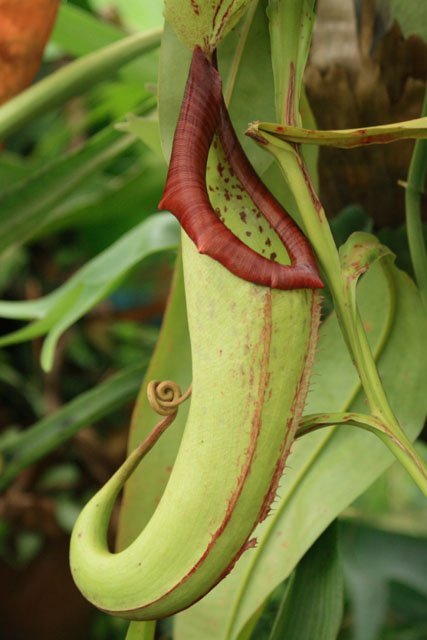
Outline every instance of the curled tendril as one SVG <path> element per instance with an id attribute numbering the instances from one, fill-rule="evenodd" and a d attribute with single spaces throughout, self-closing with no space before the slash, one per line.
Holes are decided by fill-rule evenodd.
<path id="1" fill-rule="evenodd" d="M 177 411 L 179 406 L 191 395 L 192 388 L 191 385 L 183 395 L 181 388 L 176 382 L 167 380 L 163 381 L 153 380 L 148 383 L 147 390 L 147 395 L 151 408 L 160 415 L 165 416 L 173 416 Z"/>

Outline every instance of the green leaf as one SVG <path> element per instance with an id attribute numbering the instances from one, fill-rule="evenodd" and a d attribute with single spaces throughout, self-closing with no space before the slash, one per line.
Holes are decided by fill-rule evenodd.
<path id="1" fill-rule="evenodd" d="M 346 581 L 352 607 L 352 617 L 354 621 L 353 640 L 377 640 L 380 636 L 381 629 L 390 618 L 391 608 L 388 602 L 391 584 L 396 583 L 410 587 L 427 598 L 427 574 L 425 570 L 427 563 L 427 552 L 426 539 L 400 535 L 353 523 L 341 523 L 340 530 Z M 425 635 L 417 635 L 418 639 Z"/>
<path id="2" fill-rule="evenodd" d="M 17 183 L 21 180 L 30 175 L 31 172 L 34 168 L 31 163 L 21 157 L 6 150 L 2 150 L 0 158 L 0 184 L 7 185 L 9 189 L 13 184 Z"/>
<path id="3" fill-rule="evenodd" d="M 427 538 L 427 506 L 425 498 L 415 485 L 403 467 L 396 462 L 361 496 L 344 512 L 343 516 L 347 520 L 393 533 Z M 421 459 L 427 462 L 427 445 L 420 440 L 415 443 L 415 447 Z"/>
<path id="4" fill-rule="evenodd" d="M 0 440 L 0 488 L 5 489 L 18 473 L 49 453 L 68 440 L 82 428 L 95 422 L 124 404 L 136 395 L 146 368 L 146 362 L 127 368 L 74 399 L 53 414 L 41 420 L 25 431 L 14 434 L 13 438 Z"/>
<path id="5" fill-rule="evenodd" d="M 271 49 L 274 76 L 276 113 L 281 123 L 292 124 L 299 124 L 299 113 L 301 90 L 303 83 L 303 76 L 310 48 L 315 16 L 314 9 L 316 3 L 315 0 L 304 0 L 297 2 L 283 2 L 279 0 L 269 0 L 267 11 L 270 25 Z M 293 87 L 293 91 L 288 91 L 288 87 Z M 288 61 L 286 65 L 282 64 L 284 60 Z"/>
<path id="6" fill-rule="evenodd" d="M 0 107 L 0 138 L 4 138 L 19 129 L 25 124 L 54 107 L 63 104 L 66 100 L 87 90 L 102 79 L 110 77 L 112 72 L 144 53 L 158 46 L 162 30 L 153 30 L 124 38 L 71 63 L 63 68 L 43 79 Z M 153 75 L 143 73 L 138 69 L 138 79 L 152 80 Z"/>
<path id="7" fill-rule="evenodd" d="M 417 0 L 383 0 L 383 5 L 389 5 L 391 16 L 398 21 L 402 29 L 404 36 L 406 37 L 412 34 L 416 34 L 427 40 L 427 3 L 421 3 Z"/>
<path id="8" fill-rule="evenodd" d="M 253 616 L 275 587 L 288 577 L 303 555 L 332 520 L 359 495 L 391 464 L 392 458 L 382 443 L 373 439 L 371 434 L 338 428 L 327 433 L 313 433 L 297 442 L 281 487 L 274 512 L 256 532 L 258 545 L 240 559 L 232 573 L 199 603 L 176 617 L 176 639 L 234 640 L 249 619 Z M 392 267 L 391 275 L 396 293 L 395 307 L 387 285 L 386 277 L 380 266 L 374 266 L 360 283 L 358 300 L 372 347 L 377 355 L 380 373 L 390 400 L 408 435 L 413 438 L 422 426 L 426 410 L 426 399 L 418 391 L 427 374 L 427 357 L 420 358 L 420 352 L 426 353 L 426 329 L 417 289 L 405 274 Z M 335 315 L 331 315 L 321 328 L 318 355 L 313 376 L 313 388 L 308 400 L 307 413 L 320 413 L 326 411 L 363 411 L 365 404 L 359 381 L 340 333 Z"/>
<path id="9" fill-rule="evenodd" d="M 338 545 L 337 524 L 332 524 L 318 539 L 304 556 L 298 565 L 283 598 L 269 640 L 299 640 L 312 638 L 318 640 L 336 640 L 340 628 L 343 611 L 343 576 Z"/>
<path id="10" fill-rule="evenodd" d="M 71 55 L 78 56 L 83 56 L 109 45 L 121 39 L 126 36 L 125 31 L 109 22 L 97 19 L 93 14 L 70 3 L 62 3 L 60 7 L 53 31 L 51 35 L 51 40 L 65 52 Z"/>
<path id="11" fill-rule="evenodd" d="M 271 113 L 274 117 L 274 105 L 273 76 L 270 57 L 268 24 L 266 15 L 264 2 L 252 2 L 250 7 L 240 23 L 221 44 L 218 55 L 219 61 L 219 69 L 223 82 L 223 92 L 235 130 L 246 153 L 259 174 L 264 173 L 271 164 L 271 158 L 249 140 L 244 134 L 248 124 L 253 118 L 264 118 L 264 114 Z M 164 40 L 161 48 L 165 46 Z"/>
<path id="12" fill-rule="evenodd" d="M 155 253 L 175 248 L 178 242 L 178 222 L 167 213 L 152 216 L 130 231 L 85 266 L 54 292 L 38 300 L 23 302 L 0 302 L 0 315 L 10 318 L 35 319 L 33 323 L 8 335 L 0 338 L 0 347 L 32 339 L 38 336 L 47 334 L 41 353 L 41 363 L 44 370 L 49 370 L 52 366 L 54 351 L 58 340 L 64 331 L 68 328 L 101 300 L 109 295 L 141 260 Z"/>
<path id="13" fill-rule="evenodd" d="M 43 227 L 54 218 L 58 221 L 59 214 L 54 212 L 54 207 L 63 203 L 65 197 L 73 194 L 75 189 L 89 177 L 106 166 L 113 159 L 136 143 L 132 136 L 125 136 L 108 127 L 95 136 L 83 147 L 61 158 L 51 162 L 30 176 L 3 193 L 0 197 L 0 252 L 23 243 L 40 233 Z"/>
<path id="14" fill-rule="evenodd" d="M 349 297 L 353 308 L 353 312 L 356 313 L 356 289 L 359 278 L 374 264 L 379 260 L 387 258 L 389 263 L 394 260 L 394 255 L 384 244 L 383 246 L 374 235 L 359 231 L 352 234 L 345 243 L 339 250 L 342 274 L 345 286 L 349 291 Z"/>
<path id="15" fill-rule="evenodd" d="M 158 114 L 154 114 L 144 117 L 138 117 L 133 114 L 128 114 L 125 122 L 117 124 L 116 128 L 120 131 L 132 134 L 143 142 L 159 157 L 163 158 L 160 135 Z"/>
<path id="16" fill-rule="evenodd" d="M 163 3 L 158 0 L 144 0 L 144 3 L 139 0 L 89 0 L 90 6 L 99 11 L 114 8 L 120 18 L 120 22 L 126 26 L 133 29 L 144 30 L 161 26 L 163 21 Z"/>
<path id="17" fill-rule="evenodd" d="M 156 159 L 140 156 L 125 174 L 119 176 L 105 172 L 97 179 L 86 181 L 72 194 L 62 202 L 58 202 L 52 209 L 46 224 L 34 235 L 35 239 L 66 228 L 85 229 L 85 238 L 95 236 L 100 251 L 155 211 L 162 195 L 166 173 L 165 163 Z M 103 234 L 98 234 L 101 225 Z M 126 216 L 121 215 L 126 210 Z"/>
<path id="18" fill-rule="evenodd" d="M 331 230 L 333 234 L 336 246 L 339 247 L 348 239 L 351 234 L 357 231 L 363 231 L 368 233 L 372 232 L 373 225 L 373 221 L 362 207 L 358 205 L 348 205 L 339 212 L 330 222 Z"/>

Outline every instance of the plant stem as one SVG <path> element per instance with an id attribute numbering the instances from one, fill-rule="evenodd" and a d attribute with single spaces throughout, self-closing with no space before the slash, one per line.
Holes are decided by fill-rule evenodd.
<path id="1" fill-rule="evenodd" d="M 427 253 L 423 235 L 423 228 L 421 216 L 421 197 L 423 192 L 425 177 L 427 170 L 427 140 L 416 140 L 409 170 L 405 194 L 406 222 L 409 247 L 415 276 L 426 311 L 427 311 Z M 423 116 L 427 115 L 427 92 L 426 90 L 422 113 Z"/>
<path id="2" fill-rule="evenodd" d="M 137 621 L 132 621 L 129 626 L 126 636 L 126 640 L 154 640 L 155 635 L 156 621 L 145 621 L 141 622 Z"/>
<path id="3" fill-rule="evenodd" d="M 399 461 L 403 464 L 422 491 L 427 495 L 427 471 L 412 445 L 401 428 L 390 406 L 380 379 L 372 352 L 368 342 L 359 311 L 353 313 L 351 301 L 342 278 L 339 256 L 325 213 L 315 193 L 302 157 L 297 149 L 283 142 L 279 142 L 267 134 L 262 133 L 268 148 L 278 160 L 282 170 L 295 198 L 304 223 L 306 232 L 313 246 L 329 285 L 331 291 L 338 320 L 353 361 L 358 371 L 370 407 L 374 417 L 387 426 L 389 433 L 394 437 L 379 436 Z"/>
<path id="4" fill-rule="evenodd" d="M 393 445 L 393 453 L 410 475 L 416 482 L 421 489 L 424 485 L 425 481 L 425 473 L 422 463 L 415 450 L 410 443 L 408 447 L 407 438 L 404 443 L 379 420 L 369 415 L 353 413 L 333 413 L 331 414 L 315 414 L 305 416 L 301 422 L 297 434 L 297 438 L 322 428 L 343 425 L 352 425 L 369 431 L 378 437 L 391 449 L 391 445 Z"/>
<path id="5" fill-rule="evenodd" d="M 4 138 L 17 130 L 25 124 L 39 115 L 61 104 L 66 100 L 88 89 L 128 62 L 159 45 L 162 32 L 161 28 L 148 31 L 127 37 L 73 62 L 42 80 L 0 107 L 0 138 Z"/>
<path id="6" fill-rule="evenodd" d="M 297 204 L 306 232 L 320 263 L 330 288 L 340 326 L 351 356 L 357 370 L 373 416 L 385 425 L 391 437 L 379 434 L 382 440 L 407 469 L 421 490 L 427 495 L 427 470 L 400 426 L 390 406 L 381 382 L 358 309 L 352 305 L 351 295 L 343 280 L 340 259 L 325 212 L 316 193 L 299 147 L 278 139 L 254 126 L 247 133 L 276 157 Z M 269 11 L 273 66 L 276 90 L 276 110 L 282 124 L 294 126 L 299 118 L 299 104 L 295 102 L 301 91 L 303 73 L 308 53 L 313 24 L 313 0 L 301 0 L 290 3 L 285 0 L 270 0 Z M 294 33 L 290 41 L 286 36 Z"/>

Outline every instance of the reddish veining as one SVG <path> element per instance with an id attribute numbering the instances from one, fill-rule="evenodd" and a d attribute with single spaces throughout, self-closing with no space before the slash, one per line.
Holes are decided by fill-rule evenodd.
<path id="1" fill-rule="evenodd" d="M 286 100 L 286 107 L 285 111 L 286 119 L 286 124 L 289 125 L 296 126 L 295 113 L 294 114 L 295 91 L 295 66 L 293 62 L 290 62 L 290 69 L 289 82 Z"/>
<path id="2" fill-rule="evenodd" d="M 198 16 L 200 15 L 200 8 L 198 4 L 195 0 L 190 0 L 191 6 L 195 14 Z"/>
<path id="3" fill-rule="evenodd" d="M 218 15 L 223 3 L 223 0 L 219 0 L 219 2 L 217 2 L 217 4 L 212 21 L 212 26 L 214 29 Z"/>
<path id="4" fill-rule="evenodd" d="M 170 210 L 178 219 L 186 232 L 196 245 L 199 252 L 208 255 L 222 264 L 235 275 L 253 283 L 278 289 L 318 288 L 323 286 L 309 245 L 304 236 L 288 215 L 268 191 L 252 168 L 237 140 L 222 99 L 220 76 L 213 65 L 208 61 L 200 48 L 196 47 L 194 51 L 180 115 L 175 134 L 166 187 L 159 207 Z M 272 262 L 247 246 L 228 229 L 217 216 L 209 200 L 205 177 L 208 152 L 217 129 L 232 169 L 250 196 L 276 231 L 286 248 L 291 259 L 291 266 L 286 266 Z"/>
<path id="5" fill-rule="evenodd" d="M 223 4 L 223 0 L 220 0 L 217 5 L 212 21 L 212 27 L 216 32 L 216 39 L 218 40 L 221 33 L 229 17 L 234 5 L 235 1 L 236 0 L 232 0 L 224 13 L 221 19 L 219 27 L 216 26 L 217 19 Z"/>
<path id="6" fill-rule="evenodd" d="M 308 390 L 309 379 L 314 361 L 315 353 L 315 349 L 318 339 L 318 331 L 320 320 L 321 305 L 319 296 L 314 293 L 312 303 L 310 316 L 311 320 L 309 337 L 307 343 L 307 347 L 305 355 L 305 362 L 301 377 L 295 394 L 289 418 L 286 425 L 285 430 L 286 435 L 282 443 L 281 451 L 276 464 L 271 484 L 262 505 L 258 522 L 262 522 L 269 514 L 271 505 L 275 498 L 280 479 L 282 477 L 285 464 L 290 452 L 303 411 Z"/>
<path id="7" fill-rule="evenodd" d="M 374 135 L 367 136 L 369 135 L 362 136 L 351 145 L 352 146 L 368 145 L 382 143 L 388 143 L 393 142 L 397 139 L 395 134 L 378 134 Z"/>
<path id="8" fill-rule="evenodd" d="M 310 197 L 317 212 L 318 213 L 322 210 L 322 205 L 312 182 L 310 175 L 304 162 L 298 153 L 298 162 L 303 175 L 304 179 L 310 194 Z"/>

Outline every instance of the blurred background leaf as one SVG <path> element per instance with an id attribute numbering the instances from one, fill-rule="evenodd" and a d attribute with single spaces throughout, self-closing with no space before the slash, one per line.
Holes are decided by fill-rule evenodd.
<path id="1" fill-rule="evenodd" d="M 39 336 L 48 334 L 41 352 L 41 365 L 46 372 L 52 367 L 56 344 L 64 331 L 118 287 L 131 269 L 151 254 L 176 248 L 179 237 L 179 224 L 170 214 L 164 213 L 150 217 L 118 240 L 101 254 L 89 262 L 66 283 L 55 291 L 40 299 L 26 302 L 0 302 L 0 316 L 16 319 L 34 319 L 33 323 L 6 336 L 0 337 L 0 347 L 33 339 Z"/>

